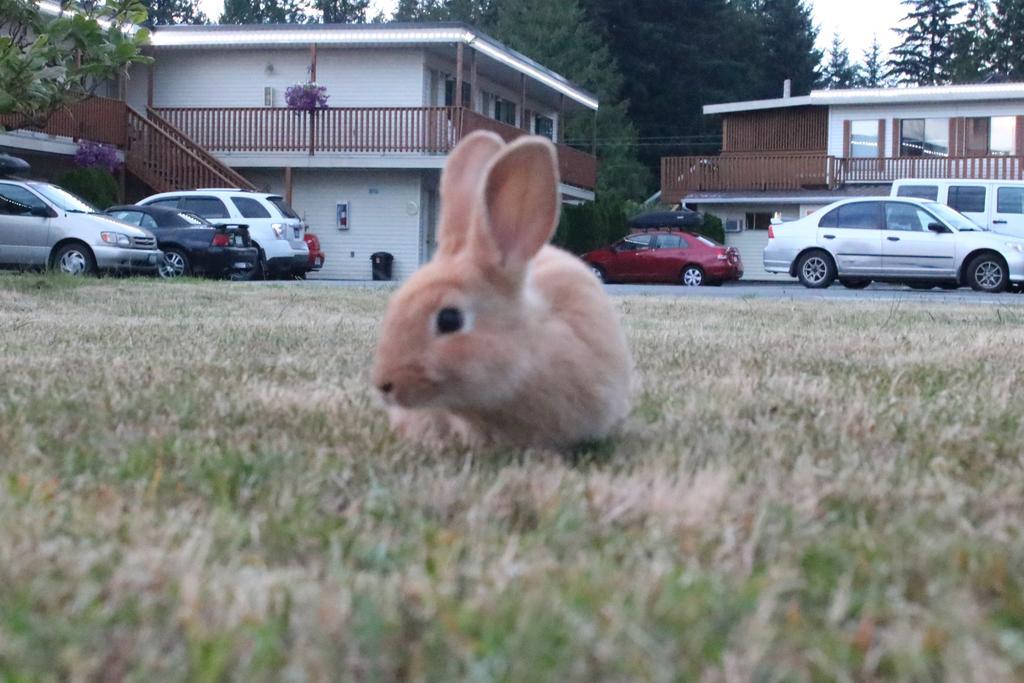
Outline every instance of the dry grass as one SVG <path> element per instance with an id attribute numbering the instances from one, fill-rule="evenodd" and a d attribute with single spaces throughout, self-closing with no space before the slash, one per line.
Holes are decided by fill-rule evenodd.
<path id="1" fill-rule="evenodd" d="M 80 284 L 36 277 L 4 277 L 0 290 L 0 681 L 46 681 L 393 681 L 1012 681 L 1024 679 L 1024 509 L 1022 314 L 1019 309 L 885 304 L 625 299 L 621 305 L 642 374 L 644 390 L 621 438 L 577 453 L 427 451 L 393 441 L 366 382 L 382 291 L 119 281 Z"/>

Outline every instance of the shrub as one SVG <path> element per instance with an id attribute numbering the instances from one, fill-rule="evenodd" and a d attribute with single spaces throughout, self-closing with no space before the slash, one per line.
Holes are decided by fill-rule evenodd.
<path id="1" fill-rule="evenodd" d="M 628 229 L 624 207 L 620 201 L 597 201 L 574 206 L 563 207 L 561 218 L 552 243 L 574 253 L 579 254 L 607 245 L 628 234 Z"/>
<path id="2" fill-rule="evenodd" d="M 84 140 L 80 142 L 74 158 L 74 163 L 81 168 L 102 168 L 112 173 L 120 167 L 121 161 L 114 146 Z"/>
<path id="3" fill-rule="evenodd" d="M 703 213 L 703 222 L 701 226 L 697 227 L 694 231 L 700 234 L 724 244 L 725 240 L 725 235 L 723 221 L 715 215 L 708 213 Z"/>
<path id="4" fill-rule="evenodd" d="M 100 167 L 82 168 L 71 171 L 62 176 L 58 184 L 65 189 L 79 196 L 99 208 L 103 209 L 117 203 L 118 197 L 118 185 L 111 173 Z"/>

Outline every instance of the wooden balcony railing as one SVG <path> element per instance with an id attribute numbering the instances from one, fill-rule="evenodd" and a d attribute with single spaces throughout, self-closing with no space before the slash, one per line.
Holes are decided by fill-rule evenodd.
<path id="1" fill-rule="evenodd" d="M 0 115 L 0 126 L 9 129 L 20 129 L 35 130 L 50 135 L 87 140 L 119 146 L 123 146 L 126 142 L 127 126 L 126 112 L 124 103 L 118 100 L 101 97 L 94 97 L 72 105 L 66 109 L 55 112 L 42 127 L 26 126 L 23 118 L 16 115 Z"/>
<path id="2" fill-rule="evenodd" d="M 883 183 L 906 178 L 934 178 L 976 180 L 987 179 L 1024 179 L 1024 157 L 958 157 L 843 158 L 824 155 L 780 154 L 776 155 L 733 155 L 702 157 L 667 157 L 662 159 L 662 194 L 665 201 L 676 202 L 692 192 L 788 191 L 806 189 L 834 189 L 846 183 Z"/>
<path id="3" fill-rule="evenodd" d="M 318 154 L 324 153 L 413 154 L 447 154 L 464 135 L 476 130 L 492 130 L 509 142 L 527 132 L 459 107 L 412 107 L 408 108 L 327 108 L 311 114 L 284 108 L 160 108 L 155 111 L 171 125 L 180 130 L 202 147 L 217 152 L 281 152 Z M 596 186 L 597 160 L 593 156 L 565 145 L 558 145 L 560 170 L 563 182 L 591 190 Z"/>
<path id="4" fill-rule="evenodd" d="M 834 159 L 824 154 L 807 155 L 756 155 L 701 157 L 667 157 L 662 159 L 662 191 L 665 198 L 675 202 L 682 196 L 691 192 L 763 190 L 796 190 L 807 187 L 834 187 Z"/>
<path id="5" fill-rule="evenodd" d="M 596 157 L 564 144 L 557 144 L 560 175 L 563 182 L 582 188 L 592 189 L 596 187 L 598 163 Z M 463 110 L 462 127 L 462 134 L 465 135 L 477 130 L 487 130 L 496 133 L 508 142 L 527 134 L 525 130 L 506 124 L 472 111 Z"/>

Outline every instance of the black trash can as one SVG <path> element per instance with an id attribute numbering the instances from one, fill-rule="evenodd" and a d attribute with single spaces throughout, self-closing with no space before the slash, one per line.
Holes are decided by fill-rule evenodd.
<path id="1" fill-rule="evenodd" d="M 387 252 L 376 252 L 371 255 L 372 279 L 376 281 L 387 280 L 392 280 L 393 255 Z"/>

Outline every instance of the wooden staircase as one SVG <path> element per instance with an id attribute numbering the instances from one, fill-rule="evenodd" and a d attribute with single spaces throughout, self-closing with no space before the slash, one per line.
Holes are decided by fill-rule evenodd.
<path id="1" fill-rule="evenodd" d="M 125 148 L 125 159 L 126 169 L 148 185 L 156 192 L 201 188 L 225 187 L 252 190 L 257 188 L 243 176 L 219 160 L 149 107 L 144 114 L 125 104 L 127 115 L 127 138 Z"/>

